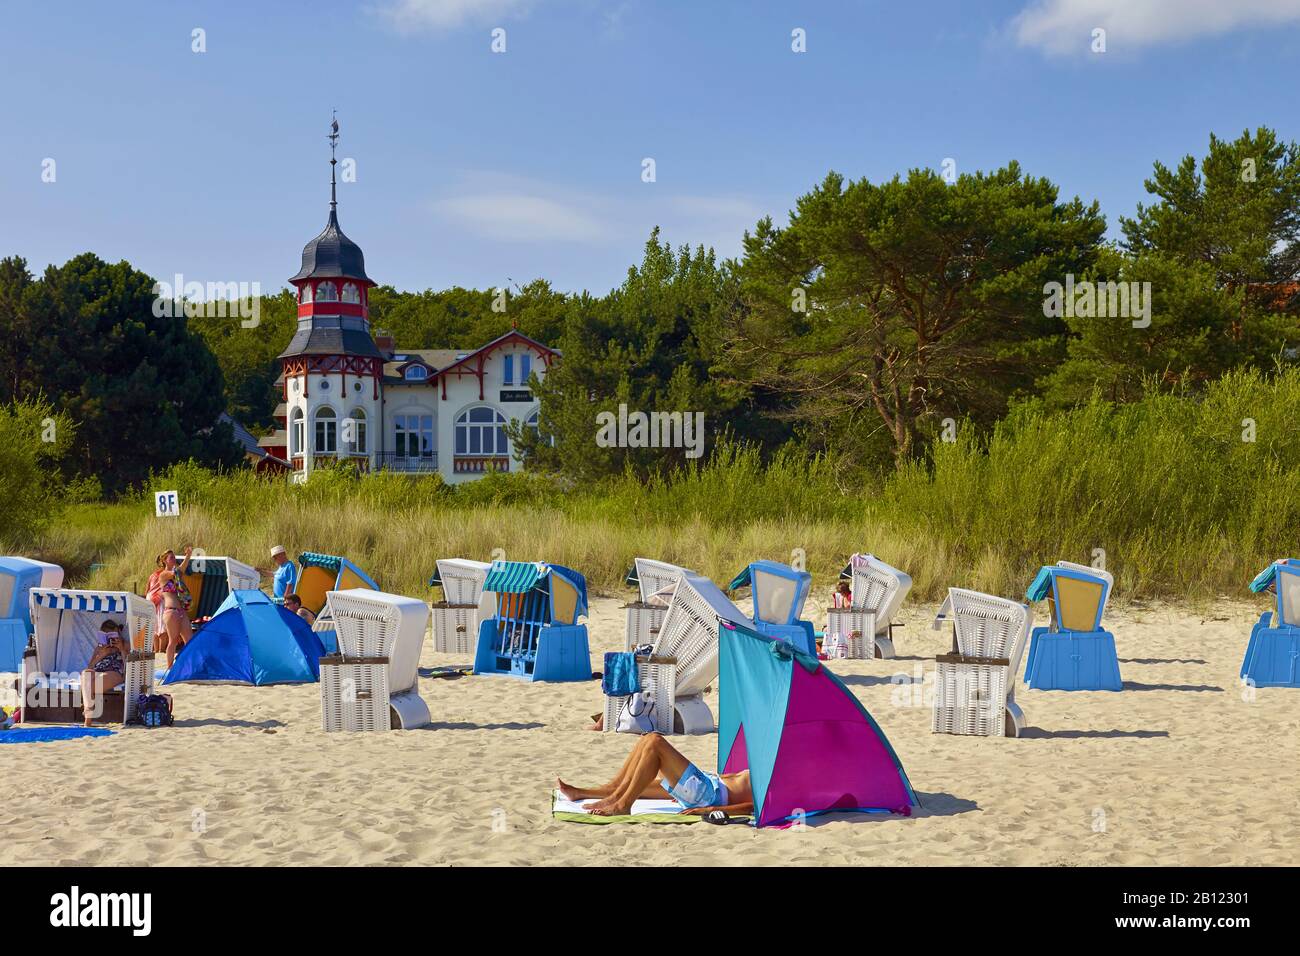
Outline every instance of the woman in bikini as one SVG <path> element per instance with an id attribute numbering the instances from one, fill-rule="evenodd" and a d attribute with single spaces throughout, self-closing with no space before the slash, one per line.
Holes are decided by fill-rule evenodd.
<path id="1" fill-rule="evenodd" d="M 650 733 L 639 738 L 621 769 L 609 784 L 593 788 L 574 787 L 557 778 L 557 787 L 566 799 L 574 801 L 598 798 L 598 802 L 585 808 L 594 815 L 615 816 L 628 814 L 637 798 L 662 799 L 666 793 L 683 808 L 683 813 L 701 815 L 718 808 L 729 814 L 752 812 L 753 800 L 749 771 L 720 775 L 703 772 L 679 752 L 660 733 Z"/>
<path id="2" fill-rule="evenodd" d="M 167 636 L 167 670 L 173 665 L 175 657 L 182 644 L 192 636 L 192 626 L 188 615 L 192 598 L 183 578 L 187 572 L 193 548 L 186 546 L 184 560 L 178 563 L 175 553 L 169 550 L 160 556 L 158 578 L 162 598 L 161 615 L 163 628 Z"/>

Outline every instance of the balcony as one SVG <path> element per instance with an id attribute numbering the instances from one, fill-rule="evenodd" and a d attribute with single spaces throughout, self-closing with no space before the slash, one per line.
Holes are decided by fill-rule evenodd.
<path id="1" fill-rule="evenodd" d="M 433 473 L 438 471 L 436 454 L 411 455 L 398 452 L 382 452 L 375 455 L 375 466 L 377 470 L 383 470 L 408 473 Z"/>
<path id="2" fill-rule="evenodd" d="M 370 471 L 370 460 L 368 454 L 344 452 L 343 454 L 315 454 L 311 456 L 311 466 L 314 471 L 343 465 L 348 463 L 361 471 L 366 472 Z M 295 472 L 302 472 L 306 466 L 304 455 L 296 452 L 292 457 L 292 467 Z"/>
<path id="3" fill-rule="evenodd" d="M 497 456 L 493 455 L 485 456 L 459 455 L 454 458 L 453 469 L 454 474 L 484 474 L 490 471 L 499 471 L 506 472 L 510 470 L 510 458 L 506 456 Z"/>

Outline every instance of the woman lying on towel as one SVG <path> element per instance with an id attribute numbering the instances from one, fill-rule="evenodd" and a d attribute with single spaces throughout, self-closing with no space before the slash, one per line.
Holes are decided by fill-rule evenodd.
<path id="1" fill-rule="evenodd" d="M 720 776 L 702 771 L 679 752 L 660 733 L 650 733 L 639 738 L 620 771 L 609 784 L 593 788 L 574 787 L 557 778 L 557 787 L 566 799 L 576 801 L 598 798 L 598 802 L 585 808 L 594 815 L 615 816 L 628 814 L 637 798 L 662 799 L 665 792 L 690 814 L 703 814 L 718 808 L 730 814 L 751 812 L 753 808 L 749 770 Z"/>

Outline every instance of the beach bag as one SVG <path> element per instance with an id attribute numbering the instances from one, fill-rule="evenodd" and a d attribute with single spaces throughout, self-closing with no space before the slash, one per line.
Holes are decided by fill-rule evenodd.
<path id="1" fill-rule="evenodd" d="M 138 698 L 136 713 L 134 722 L 148 728 L 153 728 L 173 725 L 174 719 L 172 715 L 170 698 L 164 695 L 151 695 L 141 694 Z"/>
<path id="2" fill-rule="evenodd" d="M 825 636 L 823 652 L 827 660 L 842 660 L 849 658 L 849 639 L 839 633 L 832 633 Z"/>
<path id="3" fill-rule="evenodd" d="M 620 712 L 616 722 L 615 732 L 645 734 L 653 732 L 657 729 L 654 717 L 655 703 L 653 697 L 642 692 L 638 692 L 631 695 Z"/>

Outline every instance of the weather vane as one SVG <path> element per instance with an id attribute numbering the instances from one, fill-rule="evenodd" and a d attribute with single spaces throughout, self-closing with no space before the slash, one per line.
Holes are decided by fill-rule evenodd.
<path id="1" fill-rule="evenodd" d="M 331 208 L 335 209 L 337 204 L 336 195 L 335 167 L 336 163 L 335 152 L 339 135 L 339 125 L 336 116 L 336 109 L 332 111 L 331 133 L 328 137 L 331 144 Z"/>

